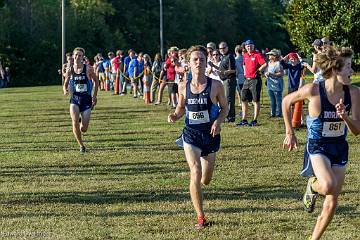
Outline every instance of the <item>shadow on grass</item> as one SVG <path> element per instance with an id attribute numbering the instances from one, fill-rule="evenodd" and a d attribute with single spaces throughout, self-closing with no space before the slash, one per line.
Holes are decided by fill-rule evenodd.
<path id="1" fill-rule="evenodd" d="M 338 208 L 336 212 L 337 215 L 345 215 L 349 217 L 356 217 L 356 218 L 360 217 L 360 212 L 358 212 L 358 206 L 354 205 L 355 206 L 345 205 L 347 206 L 341 205 L 341 200 Z"/>
<path id="2" fill-rule="evenodd" d="M 85 138 L 84 142 L 100 143 L 93 146 L 87 148 L 87 154 L 91 155 L 91 152 L 118 151 L 124 150 L 145 151 L 152 151 L 150 150 L 159 151 L 183 151 L 181 148 L 174 144 L 169 145 L 169 144 L 161 142 L 155 143 L 145 142 L 152 139 L 149 138 L 129 138 L 109 139 L 87 140 Z M 78 151 L 75 142 L 71 148 L 64 146 L 43 146 L 45 144 L 54 145 L 51 143 L 66 143 L 69 141 L 63 140 L 56 140 L 54 141 L 49 141 L 35 142 L 27 141 L 11 143 L 12 144 L 21 146 L 13 146 L 7 147 L 8 143 L 4 143 L 2 147 L 0 144 L 0 152 L 50 152 L 54 153 L 61 152 L 68 152 L 72 149 L 77 152 Z M 108 146 L 110 145 L 106 143 L 117 143 L 117 144 L 113 146 Z M 34 146 L 24 146 L 21 144 L 31 144 Z M 103 146 L 101 143 L 105 143 Z"/>
<path id="3" fill-rule="evenodd" d="M 164 189 L 142 190 L 137 190 L 125 189 L 127 190 L 107 191 L 93 191 L 43 192 L 26 192 L 14 193 L 0 194 L 0 204 L 33 204 L 54 203 L 77 204 L 111 204 L 127 202 L 129 203 L 160 202 L 169 202 L 190 201 L 188 189 L 176 189 L 168 190 Z M 281 189 L 275 189 L 271 186 L 265 186 L 261 187 L 235 189 L 222 189 L 205 194 L 205 200 L 257 200 L 284 199 L 297 199 L 299 194 L 294 191 Z M 235 210 L 228 208 L 216 210 L 220 212 L 229 212 Z M 278 211 L 279 208 L 274 207 L 273 211 Z M 251 208 L 245 208 L 246 211 L 251 211 Z"/>
<path id="4" fill-rule="evenodd" d="M 2 167 L 0 171 L 0 175 L 3 177 L 20 177 L 18 178 L 29 176 L 35 177 L 52 176 L 68 176 L 72 177 L 83 176 L 90 176 L 94 177 L 103 176 L 129 176 L 140 175 L 159 174 L 176 173 L 187 172 L 187 168 L 183 167 L 179 168 L 172 167 L 177 163 L 182 163 L 179 161 L 164 161 L 162 162 L 138 162 L 134 163 L 104 164 L 75 165 L 67 166 L 44 166 L 26 167 L 28 168 L 20 167 L 9 167 L 11 168 Z M 166 166 L 171 164 L 171 167 Z"/>
<path id="5" fill-rule="evenodd" d="M 70 212 L 60 212 L 62 213 L 56 212 L 23 212 L 0 214 L 0 218 L 5 219 L 9 219 L 29 217 L 62 217 L 66 216 L 71 217 L 71 216 L 82 217 L 82 216 L 89 217 L 112 217 L 135 216 L 172 216 L 172 217 L 178 214 L 178 212 L 176 209 L 172 211 L 170 210 L 159 211 L 157 210 L 135 210 L 117 211 L 111 212 L 107 211 L 99 212 L 83 212 L 79 213 L 79 212 L 74 213 Z M 181 213 L 184 214 L 190 214 L 194 212 L 190 210 L 182 210 Z"/>

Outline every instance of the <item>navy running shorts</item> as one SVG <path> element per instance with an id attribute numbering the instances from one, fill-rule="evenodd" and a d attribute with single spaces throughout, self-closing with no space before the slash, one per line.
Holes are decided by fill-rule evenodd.
<path id="1" fill-rule="evenodd" d="M 338 167 L 345 166 L 348 162 L 348 151 L 349 147 L 347 141 L 343 140 L 336 142 L 324 142 L 308 139 L 306 146 L 305 144 L 304 159 L 303 169 L 300 175 L 307 176 L 312 176 L 314 175 L 310 159 L 310 155 L 314 155 L 319 154 L 326 156 L 330 161 L 331 166 L 340 166 Z"/>
<path id="2" fill-rule="evenodd" d="M 200 149 L 201 151 L 201 156 L 206 156 L 212 153 L 219 151 L 220 147 L 220 142 L 221 138 L 219 134 L 214 137 L 210 134 L 210 130 L 198 130 L 187 127 L 185 127 L 182 134 L 178 140 L 176 141 L 179 146 L 183 147 L 182 142 L 183 141 L 188 144 L 192 145 Z"/>
<path id="3" fill-rule="evenodd" d="M 82 112 L 83 112 L 91 108 L 92 106 L 92 96 L 87 94 L 88 95 L 73 95 L 70 99 L 70 103 L 73 104 L 77 105 L 79 107 L 79 111 Z"/>

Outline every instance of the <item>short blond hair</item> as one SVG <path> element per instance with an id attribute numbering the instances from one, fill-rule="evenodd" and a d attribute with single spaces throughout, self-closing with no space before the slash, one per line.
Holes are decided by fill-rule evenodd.
<path id="1" fill-rule="evenodd" d="M 186 56 L 186 61 L 188 62 L 190 61 L 190 57 L 191 53 L 195 51 L 199 51 L 203 53 L 206 59 L 207 57 L 207 51 L 205 47 L 201 45 L 193 45 L 195 46 L 191 46 L 187 51 Z"/>
<path id="2" fill-rule="evenodd" d="M 73 51 L 74 54 L 76 51 L 79 51 L 83 53 L 83 55 L 85 55 L 85 51 L 84 48 L 78 47 L 76 47 Z"/>

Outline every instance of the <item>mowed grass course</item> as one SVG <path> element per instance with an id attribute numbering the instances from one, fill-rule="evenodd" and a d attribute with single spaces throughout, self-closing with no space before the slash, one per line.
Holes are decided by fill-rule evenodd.
<path id="1" fill-rule="evenodd" d="M 89 130 L 84 137 L 88 151 L 81 155 L 72 133 L 68 98 L 63 96 L 60 86 L 0 89 L 0 239 L 298 239 L 306 239 L 310 234 L 321 208 L 323 198 L 319 198 L 315 211 L 312 215 L 303 211 L 301 200 L 307 179 L 300 177 L 306 129 L 296 131 L 300 148 L 290 153 L 282 149 L 284 126 L 282 119 L 269 119 L 269 101 L 265 88 L 259 126 L 252 128 L 247 127 L 237 128 L 232 124 L 224 124 L 222 128 L 222 147 L 217 156 L 214 178 L 210 185 L 204 188 L 205 208 L 212 226 L 201 231 L 193 230 L 196 218 L 189 196 L 189 171 L 182 150 L 177 147 L 174 141 L 180 134 L 183 124 L 183 119 L 175 124 L 167 124 L 167 116 L 171 109 L 165 104 L 159 106 L 145 105 L 141 99 L 134 99 L 129 96 L 111 96 L 109 92 L 99 92 L 98 104 L 92 114 Z M 359 139 L 351 135 L 347 138 L 350 144 L 350 161 L 348 165 L 346 181 L 337 212 L 323 239 L 360 239 L 360 149 Z M 355 82 L 360 82 L 360 78 L 355 78 Z M 241 108 L 237 105 L 237 114 Z"/>

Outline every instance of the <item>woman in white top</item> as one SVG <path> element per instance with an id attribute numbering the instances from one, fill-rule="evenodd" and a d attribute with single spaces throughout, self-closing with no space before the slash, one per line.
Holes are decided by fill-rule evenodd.
<path id="1" fill-rule="evenodd" d="M 216 49 L 212 51 L 212 61 L 208 62 L 208 66 L 206 70 L 207 74 L 207 76 L 211 78 L 212 79 L 221 81 L 220 77 L 219 76 L 219 67 L 221 62 L 219 50 Z"/>

